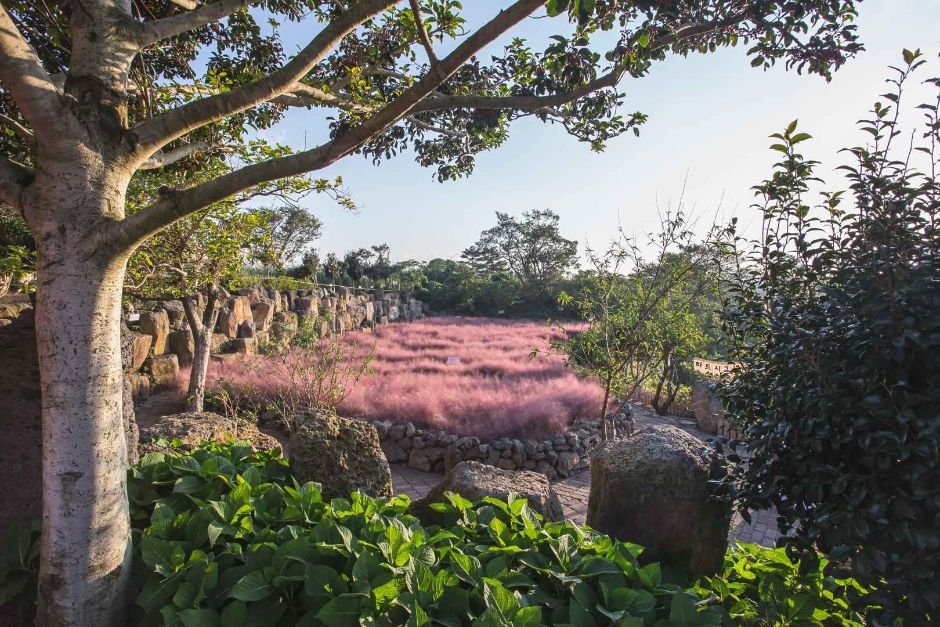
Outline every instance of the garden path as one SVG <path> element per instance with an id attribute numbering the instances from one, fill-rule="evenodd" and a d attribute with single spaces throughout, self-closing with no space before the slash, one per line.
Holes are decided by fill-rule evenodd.
<path id="1" fill-rule="evenodd" d="M 745 543 L 752 543 L 767 547 L 773 547 L 779 535 L 776 524 L 776 510 L 753 511 L 751 523 L 746 523 L 738 513 L 734 514 L 729 534 L 729 540 Z M 584 471 L 552 483 L 561 503 L 566 517 L 575 523 L 585 524 L 591 479 L 589 471 Z M 441 473 L 423 472 L 403 464 L 392 464 L 392 475 L 394 492 L 406 494 L 413 499 L 421 498 L 443 478 Z M 702 440 L 706 440 L 710 436 L 698 428 L 694 420 L 673 416 L 659 416 L 644 407 L 634 405 L 634 416 L 638 426 L 657 424 L 675 426 Z"/>

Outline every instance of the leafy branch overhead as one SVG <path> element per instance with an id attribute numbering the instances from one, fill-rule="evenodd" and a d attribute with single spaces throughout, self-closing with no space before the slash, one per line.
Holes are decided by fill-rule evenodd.
<path id="1" fill-rule="evenodd" d="M 643 113 L 621 114 L 624 94 L 617 89 L 623 77 L 640 78 L 668 56 L 712 51 L 721 46 L 748 45 L 754 64 L 766 67 L 778 62 L 826 77 L 860 47 L 855 38 L 853 3 L 846 0 L 822 0 L 782 5 L 753 2 L 548 2 L 548 16 L 568 16 L 574 23 L 543 46 L 517 38 L 495 54 L 483 54 L 485 26 L 471 35 L 457 0 L 433 0 L 401 6 L 391 0 L 347 3 L 288 0 L 258 2 L 224 0 L 185 11 L 170 2 L 135 2 L 133 19 L 122 25 L 132 31 L 126 83 L 117 75 L 108 89 L 116 90 L 115 115 L 125 121 L 138 162 L 201 147 L 212 152 L 245 139 L 248 132 L 273 127 L 292 107 L 315 107 L 336 111 L 329 125 L 331 140 L 315 150 L 359 152 L 377 162 L 411 149 L 420 164 L 435 168 L 441 180 L 470 174 L 478 153 L 498 147 L 509 138 L 509 123 L 524 116 L 558 124 L 599 151 L 610 139 L 630 130 L 636 133 L 646 117 Z M 6 2 L 9 18 L 35 53 L 52 86 L 61 90 L 61 80 L 76 69 L 69 64 L 74 25 L 67 3 Z M 0 105 L 5 132 L 0 139 L 0 150 L 24 166 L 32 163 L 31 145 L 18 130 L 30 132 L 31 120 L 7 87 Z M 291 59 L 277 30 L 282 22 L 312 21 L 327 25 L 306 48 Z M 517 2 L 488 24 L 494 36 L 539 8 L 542 2 Z M 451 41 L 464 43 L 440 60 L 421 51 L 435 45 L 447 50 Z M 264 177 L 289 174 L 283 170 L 294 158 L 270 159 L 281 167 Z M 321 168 L 338 155 L 309 161 L 307 169 Z M 615 41 L 605 49 L 600 42 Z"/>

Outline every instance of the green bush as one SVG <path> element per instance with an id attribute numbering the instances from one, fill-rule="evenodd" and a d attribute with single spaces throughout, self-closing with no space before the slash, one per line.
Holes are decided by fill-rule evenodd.
<path id="1" fill-rule="evenodd" d="M 140 625 L 351 625 L 460 624 L 501 625 L 574 624 L 579 625 L 720 624 L 718 609 L 697 610 L 698 596 L 662 581 L 658 564 L 639 565 L 640 548 L 567 523 L 541 523 L 522 498 L 507 503 L 490 498 L 475 506 L 459 497 L 439 506 L 449 524 L 426 529 L 406 513 L 407 496 L 381 502 L 355 493 L 349 498 L 323 502 L 316 484 L 298 486 L 289 478 L 286 462 L 266 453 L 253 453 L 245 446 L 207 445 L 187 454 L 151 454 L 132 471 L 129 485 L 140 588 L 136 603 Z"/>
<path id="2" fill-rule="evenodd" d="M 860 122 L 869 145 L 848 150 L 853 163 L 843 167 L 852 194 L 824 193 L 815 207 L 807 195 L 818 182 L 815 163 L 800 154 L 801 144 L 811 137 L 791 124 L 771 148 L 782 155 L 772 177 L 756 188 L 763 217 L 762 240 L 754 242 L 728 282 L 725 324 L 734 343 L 730 360 L 741 365 L 721 390 L 731 420 L 744 434 L 750 462 L 740 466 L 734 487 L 741 505 L 756 509 L 775 506 L 793 556 L 818 549 L 851 567 L 857 579 L 878 588 L 868 602 L 884 606 L 880 622 L 902 617 L 909 625 L 937 621 L 940 608 L 940 391 L 940 211 L 936 163 L 940 157 L 940 110 L 936 101 L 917 107 L 926 119 L 924 133 L 903 133 L 896 121 L 903 83 L 920 63 L 919 53 L 904 51 L 905 62 L 891 81 L 896 88 L 876 103 L 869 119 Z M 925 82 L 940 94 L 940 77 Z"/>
<path id="3" fill-rule="evenodd" d="M 658 564 L 641 562 L 642 548 L 569 523 L 543 523 L 522 498 L 504 502 L 488 498 L 475 505 L 456 495 L 438 507 L 445 524 L 426 528 L 407 513 L 408 497 L 380 501 L 358 494 L 324 503 L 317 484 L 297 485 L 278 452 L 254 452 L 244 445 L 207 443 L 187 453 L 149 453 L 128 473 L 134 547 L 133 582 L 135 601 L 130 624 L 199 626 L 388 625 L 472 625 L 483 626 L 574 625 L 662 626 L 677 625 L 859 625 L 849 605 L 863 590 L 851 580 L 822 575 L 824 567 L 804 573 L 780 551 L 751 546 L 731 550 L 722 575 L 704 579 L 690 590 L 666 579 Z M 38 527 L 10 531 L 0 554 L 0 604 L 5 612 L 14 603 L 19 616 L 28 617 L 34 594 L 39 543 Z"/>
<path id="4" fill-rule="evenodd" d="M 829 563 L 826 559 L 816 560 L 806 568 L 801 568 L 800 562 L 791 562 L 784 549 L 768 549 L 755 545 L 733 545 L 727 553 L 723 570 L 718 576 L 702 578 L 693 588 L 699 595 L 722 604 L 726 611 L 728 624 L 757 626 L 762 625 L 805 625 L 864 626 L 864 616 L 853 606 L 869 591 L 850 577 L 828 574 Z"/>

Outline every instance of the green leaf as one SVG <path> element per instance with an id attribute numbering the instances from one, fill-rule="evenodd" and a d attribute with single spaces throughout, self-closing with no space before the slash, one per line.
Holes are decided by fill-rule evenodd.
<path id="1" fill-rule="evenodd" d="M 229 594 L 232 598 L 244 601 L 258 601 L 266 598 L 276 592 L 275 588 L 269 583 L 262 571 L 256 570 L 242 577 L 232 588 Z"/>
<path id="2" fill-rule="evenodd" d="M 214 609 L 204 608 L 192 608 L 177 612 L 177 616 L 184 627 L 220 627 L 221 625 L 219 614 Z"/>

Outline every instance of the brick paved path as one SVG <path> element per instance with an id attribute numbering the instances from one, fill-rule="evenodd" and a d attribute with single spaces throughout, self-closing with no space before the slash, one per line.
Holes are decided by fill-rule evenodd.
<path id="1" fill-rule="evenodd" d="M 590 483 L 590 469 L 552 483 L 561 503 L 566 517 L 576 523 L 584 524 L 586 516 Z M 776 513 L 773 509 L 752 513 L 752 522 L 748 525 L 737 513 L 733 517 L 728 539 L 772 547 L 777 539 Z M 422 498 L 443 476 L 439 473 L 427 473 L 409 467 L 403 464 L 392 464 L 392 476 L 395 493 L 403 493 L 414 499 Z M 635 415 L 638 425 L 651 424 L 666 424 L 678 427 L 701 439 L 706 439 L 708 435 L 696 428 L 694 421 L 669 416 L 661 417 L 644 408 L 635 406 Z"/>

